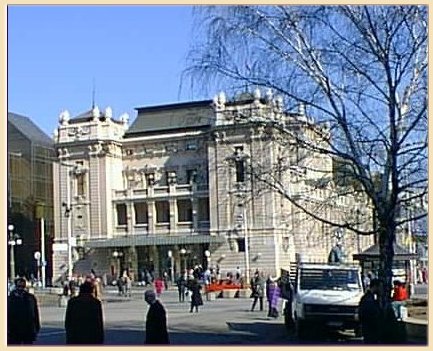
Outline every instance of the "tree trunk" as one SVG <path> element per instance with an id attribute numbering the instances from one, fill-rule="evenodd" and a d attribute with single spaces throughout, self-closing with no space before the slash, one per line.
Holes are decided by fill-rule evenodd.
<path id="1" fill-rule="evenodd" d="M 389 303 L 391 297 L 392 283 L 393 272 L 392 272 L 394 253 L 395 229 L 395 225 L 389 223 L 385 224 L 379 219 L 380 224 L 379 231 L 379 267 L 378 278 L 382 280 L 384 284 L 384 292 L 383 296 L 382 301 L 384 305 Z"/>

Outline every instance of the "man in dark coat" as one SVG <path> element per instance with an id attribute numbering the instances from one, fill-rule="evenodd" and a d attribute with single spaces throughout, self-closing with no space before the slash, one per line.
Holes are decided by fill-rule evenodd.
<path id="1" fill-rule="evenodd" d="M 94 296 L 95 287 L 92 281 L 87 280 L 79 287 L 79 295 L 70 299 L 67 306 L 65 319 L 66 339 L 66 344 L 103 344 L 104 340 L 103 317 L 101 301 Z"/>
<path id="2" fill-rule="evenodd" d="M 146 318 L 146 333 L 145 344 L 170 344 L 168 335 L 167 326 L 166 312 L 164 307 L 156 297 L 155 292 L 151 290 L 147 290 L 144 295 L 145 301 L 150 305 Z"/>
<path id="3" fill-rule="evenodd" d="M 382 308 L 380 299 L 383 292 L 383 284 L 381 280 L 377 279 L 371 279 L 369 288 L 360 301 L 359 306 L 359 318 L 361 323 L 362 333 L 364 339 L 364 343 L 371 344 L 377 344 L 382 342 L 382 336 L 384 325 L 384 309 Z"/>
<path id="4" fill-rule="evenodd" d="M 8 344 L 33 344 L 40 329 L 40 322 L 38 306 L 35 296 L 26 290 L 26 280 L 23 278 L 17 278 L 15 282 L 15 288 L 8 297 L 7 310 L 7 332 Z"/>
<path id="5" fill-rule="evenodd" d="M 201 286 L 196 278 L 195 278 L 189 281 L 188 288 L 191 292 L 191 298 L 190 313 L 192 313 L 195 306 L 196 313 L 198 313 L 198 306 L 202 306 L 203 305 L 203 301 L 202 296 L 200 290 L 201 290 Z"/>
<path id="6" fill-rule="evenodd" d="M 186 285 L 187 283 L 185 276 L 182 273 L 178 278 L 176 282 L 178 290 L 179 300 L 179 302 L 184 302 L 185 300 Z"/>
<path id="7" fill-rule="evenodd" d="M 263 272 L 259 274 L 257 271 L 254 278 L 251 283 L 252 295 L 250 296 L 254 298 L 253 303 L 251 307 L 251 311 L 254 311 L 257 301 L 259 301 L 260 309 L 260 311 L 263 311 L 263 300 L 265 292 L 265 286 L 266 282 L 264 277 Z"/>

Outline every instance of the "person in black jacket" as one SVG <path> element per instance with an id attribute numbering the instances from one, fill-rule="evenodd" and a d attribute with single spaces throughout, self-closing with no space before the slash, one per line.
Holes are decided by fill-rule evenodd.
<path id="1" fill-rule="evenodd" d="M 202 306 L 203 305 L 203 301 L 202 297 L 201 292 L 200 292 L 202 288 L 197 279 L 195 278 L 189 281 L 188 288 L 191 292 L 191 300 L 190 311 L 188 312 L 192 313 L 195 306 L 195 310 L 197 314 L 198 312 L 198 306 Z"/>
<path id="2" fill-rule="evenodd" d="M 146 318 L 146 331 L 145 344 L 169 344 L 169 338 L 167 328 L 167 324 L 166 313 L 165 309 L 161 303 L 156 297 L 155 292 L 151 290 L 147 290 L 144 295 L 144 299 L 150 305 Z"/>
<path id="3" fill-rule="evenodd" d="M 79 295 L 70 299 L 67 306 L 65 319 L 66 339 L 66 344 L 103 344 L 104 340 L 103 317 L 102 306 L 101 301 L 94 296 L 95 287 L 92 281 L 87 280 L 79 287 Z"/>
<path id="4" fill-rule="evenodd" d="M 385 322 L 384 317 L 384 310 L 382 307 L 380 299 L 383 292 L 383 284 L 381 280 L 377 279 L 372 279 L 369 288 L 360 301 L 359 306 L 359 315 L 364 343 L 369 344 L 378 344 L 383 342 L 382 334 Z"/>
<path id="5" fill-rule="evenodd" d="M 40 329 L 40 322 L 38 306 L 35 296 L 26 290 L 27 281 L 23 278 L 17 278 L 15 281 L 15 288 L 8 297 L 7 306 L 7 334 L 8 344 L 33 344 Z"/>

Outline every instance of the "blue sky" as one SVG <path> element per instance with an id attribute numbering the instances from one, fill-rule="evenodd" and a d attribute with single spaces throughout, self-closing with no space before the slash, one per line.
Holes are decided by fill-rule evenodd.
<path id="1" fill-rule="evenodd" d="M 134 107 L 171 103 L 193 99 L 212 98 L 212 96 L 193 96 L 184 88 L 179 95 L 180 76 L 186 64 L 186 57 L 192 41 L 192 8 L 187 6 L 153 6 L 149 5 L 135 6 L 33 6 L 9 5 L 8 13 L 8 111 L 29 116 L 49 137 L 57 126 L 59 113 L 66 108 L 74 116 L 90 109 L 92 102 L 92 87 L 95 80 L 96 104 L 102 109 L 110 105 L 116 118 L 124 112 L 129 113 L 131 122 L 135 117 Z"/>

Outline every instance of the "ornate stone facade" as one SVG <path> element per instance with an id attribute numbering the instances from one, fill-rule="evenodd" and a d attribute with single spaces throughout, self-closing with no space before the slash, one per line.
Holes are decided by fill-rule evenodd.
<path id="1" fill-rule="evenodd" d="M 65 273 L 70 255 L 75 263 L 76 271 L 90 269 L 111 279 L 126 269 L 136 276 L 145 268 L 161 275 L 164 269 L 175 274 L 195 264 L 218 266 L 223 274 L 234 271 L 239 266 L 246 276 L 257 269 L 276 275 L 300 254 L 307 260 L 325 260 L 335 241 L 335 229 L 309 217 L 287 199 L 287 194 L 298 196 L 309 209 L 330 216 L 346 216 L 358 200 L 339 194 L 332 182 L 318 187 L 323 172 L 333 175 L 333 160 L 328 156 L 318 155 L 301 150 L 284 130 L 290 129 L 311 139 L 330 134 L 325 126 L 319 126 L 306 117 L 302 105 L 297 113 L 286 113 L 281 99 L 267 92 L 263 98 L 258 90 L 252 94 L 243 94 L 230 101 L 222 92 L 212 100 L 142 108 L 138 108 L 137 117 L 129 128 L 127 118 L 113 119 L 111 108 L 101 113 L 98 108 L 71 119 L 66 111 L 61 114 L 55 142 L 60 162 L 54 168 L 55 190 L 55 226 L 54 279 Z M 371 238 L 359 238 L 354 233 L 345 232 L 344 243 L 348 258 L 371 244 Z M 71 222 L 64 215 L 62 204 L 71 205 Z M 267 186 L 272 175 L 279 186 Z M 68 242 L 73 249 L 71 253 L 67 252 Z M 363 216 L 371 218 L 367 211 Z"/>

